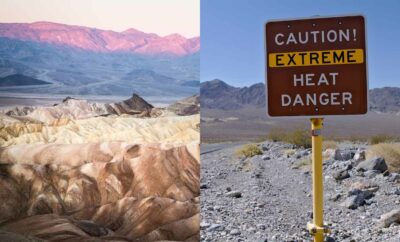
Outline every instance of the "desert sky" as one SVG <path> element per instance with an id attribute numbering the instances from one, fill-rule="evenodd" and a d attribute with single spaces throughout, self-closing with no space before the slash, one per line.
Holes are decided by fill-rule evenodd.
<path id="1" fill-rule="evenodd" d="M 173 33 L 178 33 L 186 37 L 192 37 L 199 36 L 200 30 L 200 0 L 135 0 L 116 0 L 112 1 L 104 0 L 87 0 L 83 1 L 79 0 L 37 0 L 33 1 L 17 0 L 2 0 L 0 4 L 0 22 L 7 23 L 21 23 L 41 21 L 45 21 L 99 28 L 117 31 L 123 31 L 132 27 L 142 31 L 155 33 L 164 36 Z"/>

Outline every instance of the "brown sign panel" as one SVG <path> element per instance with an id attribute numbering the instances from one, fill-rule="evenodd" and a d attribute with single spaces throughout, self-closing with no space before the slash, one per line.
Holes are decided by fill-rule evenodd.
<path id="1" fill-rule="evenodd" d="M 271 21 L 265 24 L 266 42 L 266 68 L 267 108 L 269 116 L 312 116 L 335 115 L 365 114 L 368 109 L 367 98 L 368 94 L 365 31 L 364 16 L 346 16 L 342 17 L 318 18 L 278 21 Z"/>

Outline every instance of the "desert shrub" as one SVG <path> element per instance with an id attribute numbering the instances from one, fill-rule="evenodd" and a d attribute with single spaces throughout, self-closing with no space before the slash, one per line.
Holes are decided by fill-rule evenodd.
<path id="1" fill-rule="evenodd" d="M 235 151 L 236 156 L 242 157 L 246 157 L 246 158 L 255 156 L 256 155 L 260 155 L 262 154 L 262 150 L 255 144 L 248 144 L 246 145 L 245 145 Z"/>
<path id="2" fill-rule="evenodd" d="M 389 142 L 393 141 L 393 137 L 386 135 L 380 134 L 382 135 L 375 135 L 370 137 L 369 139 L 369 143 L 373 145 L 381 143 Z"/>
<path id="3" fill-rule="evenodd" d="M 261 136 L 256 137 L 254 141 L 257 143 L 261 143 L 267 141 L 265 140 L 269 140 L 268 136 L 263 135 Z"/>
<path id="4" fill-rule="evenodd" d="M 382 157 L 385 159 L 387 166 L 388 164 L 389 171 L 394 172 L 400 172 L 400 143 L 378 143 L 380 144 L 373 145 L 368 148 L 367 153 L 367 159 L 369 159 L 376 156 Z"/>
<path id="5" fill-rule="evenodd" d="M 270 131 L 268 135 L 268 139 L 277 142 L 275 141 L 280 141 L 292 144 L 298 147 L 310 148 L 311 146 L 311 134 L 309 130 L 300 128 L 293 131 L 288 131 L 286 132 L 282 130 L 277 129 L 273 130 Z"/>
<path id="6" fill-rule="evenodd" d="M 304 158 L 306 159 L 302 159 L 297 161 L 293 164 L 292 168 L 297 169 L 304 167 L 309 166 L 313 163 L 312 162 L 311 158 Z"/>
<path id="7" fill-rule="evenodd" d="M 323 141 L 323 150 L 330 149 L 336 149 L 338 147 L 338 143 L 335 141 L 329 140 L 325 140 L 327 141 Z"/>
<path id="8" fill-rule="evenodd" d="M 287 133 L 284 141 L 288 143 L 290 143 L 298 147 L 310 148 L 311 146 L 311 134 L 309 130 L 303 129 L 297 129 L 295 130 Z"/>
<path id="9" fill-rule="evenodd" d="M 368 141 L 368 138 L 364 136 L 356 135 L 351 135 L 350 137 L 341 139 L 340 141 L 350 141 L 352 143 L 364 143 Z"/>
<path id="10" fill-rule="evenodd" d="M 272 129 L 268 132 L 267 139 L 272 141 L 275 142 L 279 141 L 283 141 L 283 140 L 286 135 L 285 131 L 281 129 Z"/>
<path id="11" fill-rule="evenodd" d="M 338 135 L 333 136 L 331 135 L 329 136 L 324 136 L 324 139 L 330 141 L 334 141 L 338 143 L 343 142 L 360 143 L 365 143 L 368 141 L 368 137 L 367 136 L 357 135 L 349 135 L 351 136 L 345 135 L 336 136 Z"/>
<path id="12" fill-rule="evenodd" d="M 285 149 L 283 152 L 285 155 L 290 156 L 294 155 L 295 154 L 297 150 L 295 149 Z"/>

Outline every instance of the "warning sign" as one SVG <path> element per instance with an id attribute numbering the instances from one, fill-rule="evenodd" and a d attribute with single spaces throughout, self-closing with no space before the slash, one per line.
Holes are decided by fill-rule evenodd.
<path id="1" fill-rule="evenodd" d="M 368 90 L 367 79 L 365 31 L 364 16 L 348 16 L 343 17 L 318 18 L 280 21 L 271 21 L 265 24 L 266 42 L 266 72 L 267 106 L 269 116 L 310 116 L 364 114 L 368 111 L 367 94 Z"/>

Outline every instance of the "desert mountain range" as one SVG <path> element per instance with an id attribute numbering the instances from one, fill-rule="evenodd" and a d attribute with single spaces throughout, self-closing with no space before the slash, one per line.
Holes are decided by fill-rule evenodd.
<path id="1" fill-rule="evenodd" d="M 43 95 L 56 94 L 64 96 L 70 95 L 113 96 L 128 96 L 133 91 L 145 97 L 165 97 L 175 100 L 192 95 L 197 94 L 199 89 L 199 55 L 200 41 L 199 37 L 191 38 L 186 38 L 177 34 L 162 37 L 154 34 L 131 29 L 122 32 L 118 32 L 93 28 L 46 22 L 36 22 L 34 23 L 0 23 L 0 92 L 9 95 L 18 94 L 23 95 L 27 93 Z"/>
<path id="2" fill-rule="evenodd" d="M 175 56 L 182 56 L 198 52 L 200 47 L 200 38 L 196 37 L 188 39 L 178 34 L 173 34 L 162 37 L 152 33 L 147 33 L 131 28 L 121 32 L 78 26 L 69 25 L 49 22 L 36 22 L 32 23 L 0 23 L 0 36 L 8 38 L 26 41 L 42 42 L 56 45 L 72 47 L 97 52 L 123 52 L 147 55 L 152 55 L 167 54 Z"/>
<path id="3" fill-rule="evenodd" d="M 200 99 L 202 107 L 211 109 L 234 110 L 247 106 L 258 107 L 265 107 L 265 86 L 263 83 L 259 83 L 246 87 L 238 88 L 240 87 L 233 87 L 221 80 L 217 79 L 201 83 L 201 94 Z M 400 112 L 400 88 L 396 87 L 384 87 L 382 88 L 374 88 L 369 91 L 369 105 L 371 111 L 396 113 Z"/>

